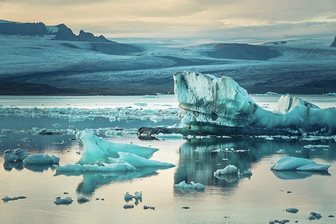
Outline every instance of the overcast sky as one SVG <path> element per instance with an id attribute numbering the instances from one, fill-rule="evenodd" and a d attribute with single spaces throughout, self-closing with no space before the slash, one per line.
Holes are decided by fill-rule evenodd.
<path id="1" fill-rule="evenodd" d="M 14 21 L 31 22 L 41 21 L 47 24 L 54 24 L 65 23 L 77 32 L 82 29 L 111 37 L 189 37 L 197 35 L 204 36 L 218 31 L 233 30 L 240 30 L 245 27 L 283 27 L 283 23 L 297 26 L 304 23 L 303 28 L 297 29 L 297 33 L 312 32 L 307 24 L 317 23 L 315 32 L 323 32 L 331 27 L 335 28 L 329 32 L 336 32 L 336 0 L 0 0 L 0 15 L 1 19 Z M 322 31 L 317 28 L 322 26 Z M 323 28 L 326 24 L 328 28 Z"/>

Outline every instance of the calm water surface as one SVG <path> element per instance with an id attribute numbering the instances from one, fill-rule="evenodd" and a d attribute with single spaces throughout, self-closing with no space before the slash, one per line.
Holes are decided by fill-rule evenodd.
<path id="1" fill-rule="evenodd" d="M 143 170 L 132 173 L 88 174 L 76 176 L 55 175 L 55 171 L 48 167 L 31 167 L 23 168 L 21 164 L 4 164 L 2 155 L 0 161 L 0 196 L 14 196 L 25 195 L 27 199 L 0 203 L 0 223 L 119 223 L 267 223 L 273 219 L 287 219 L 301 223 L 336 223 L 336 219 L 327 217 L 336 214 L 336 162 L 336 144 L 334 140 L 312 141 L 253 138 L 201 139 L 175 139 L 144 141 L 137 139 L 135 135 L 130 134 L 109 139 L 112 141 L 130 143 L 155 147 L 160 150 L 154 154 L 153 159 L 169 162 L 175 164 L 174 168 L 163 170 Z M 30 153 L 43 152 L 59 156 L 62 164 L 78 162 L 82 148 L 71 135 L 37 135 L 26 132 L 26 128 L 38 126 L 50 128 L 50 124 L 65 122 L 60 120 L 44 120 L 25 118 L 17 118 L 20 124 L 15 124 L 16 117 L 11 120 L 14 131 L 2 131 L 0 139 L 1 150 L 20 147 L 28 149 Z M 1 97 L 0 105 L 26 107 L 30 106 L 62 107 L 67 104 L 92 107 L 99 106 L 129 106 L 135 103 L 144 102 L 153 107 L 159 104 L 161 108 L 167 104 L 176 106 L 173 96 L 166 96 L 160 100 L 161 96 L 157 98 L 129 97 L 128 102 L 124 98 L 111 102 L 112 98 L 98 97 L 94 100 L 84 97 L 72 102 L 65 98 L 46 97 L 41 101 L 35 97 L 31 98 L 29 103 L 19 97 Z M 286 155 L 310 158 L 322 163 L 328 163 L 332 165 L 327 174 L 296 172 L 271 172 L 271 164 Z M 213 176 L 213 172 L 230 164 L 236 165 L 241 170 L 251 169 L 253 174 L 251 178 L 235 179 L 218 179 Z M 203 183 L 206 187 L 205 192 L 181 192 L 173 188 L 173 185 L 183 180 Z M 123 197 L 126 192 L 143 191 L 143 202 L 131 210 L 123 209 L 124 201 Z M 305 96 L 322 107 L 335 106 L 335 98 L 322 96 Z M 75 201 L 70 206 L 56 206 L 53 202 L 56 196 L 71 196 Z M 268 108 L 274 108 L 276 97 L 255 96 L 256 101 Z M 102 124 L 84 120 L 78 128 L 99 128 Z M 323 217 L 318 221 L 307 221 L 310 211 L 321 213 Z M 0 116 L 0 130 L 10 129 L 8 118 Z M 90 203 L 78 204 L 76 198 L 82 195 L 90 198 Z M 288 207 L 299 208 L 298 214 L 291 214 L 284 211 Z M 143 205 L 155 206 L 155 210 L 144 210 Z M 323 148 L 317 147 L 307 148 L 309 144 L 326 146 Z M 134 121 L 133 126 L 141 126 L 143 121 Z M 177 121 L 168 121 L 169 125 Z M 185 205 L 191 209 L 182 209 Z M 29 141 L 21 141 L 25 137 Z M 125 128 L 128 124 L 121 124 Z M 97 201 L 96 198 L 105 198 Z M 146 123 L 154 126 L 154 123 Z M 68 195 L 62 193 L 68 191 Z"/>

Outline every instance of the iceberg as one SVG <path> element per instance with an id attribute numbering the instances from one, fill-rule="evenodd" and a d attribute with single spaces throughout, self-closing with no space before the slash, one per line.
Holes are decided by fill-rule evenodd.
<path id="1" fill-rule="evenodd" d="M 30 155 L 22 161 L 25 166 L 28 165 L 48 165 L 59 164 L 59 157 L 52 155 L 50 156 L 46 154 L 33 154 L 35 155 Z"/>
<path id="2" fill-rule="evenodd" d="M 308 134 L 321 135 L 336 135 L 336 108 L 330 108 L 322 109 L 313 104 L 293 96 L 287 95 L 283 96 L 279 99 L 277 111 L 272 112 L 264 109 L 258 105 L 238 83 L 231 78 L 224 76 L 220 78 L 211 75 L 191 72 L 179 72 L 174 75 L 174 90 L 179 104 L 181 120 L 182 124 L 188 126 L 190 131 L 201 131 L 206 134 L 235 135 L 304 135 Z"/>
<path id="3" fill-rule="evenodd" d="M 120 157 L 119 156 L 118 152 L 131 153 L 144 158 L 150 158 L 158 149 L 153 148 L 134 145 L 133 144 L 115 143 L 108 141 L 95 135 L 94 134 L 93 130 L 87 129 L 89 130 L 84 130 L 77 133 L 76 136 L 77 140 L 83 145 L 84 151 L 81 158 L 78 162 L 80 164 L 85 164 L 101 162 L 108 162 L 109 157 L 116 158 Z"/>
<path id="4" fill-rule="evenodd" d="M 20 148 L 12 150 L 10 149 L 5 150 L 3 154 L 4 160 L 7 163 L 20 162 L 27 158 L 28 154 L 26 150 Z"/>
<path id="5" fill-rule="evenodd" d="M 203 184 L 199 183 L 194 183 L 192 180 L 190 184 L 188 184 L 184 181 L 183 181 L 179 183 L 174 185 L 175 188 L 183 192 L 194 191 L 203 191 L 205 190 L 205 186 Z"/>
<path id="6" fill-rule="evenodd" d="M 327 172 L 329 168 L 332 165 L 324 164 L 319 164 L 312 160 L 303 158 L 293 157 L 283 157 L 272 166 L 271 169 L 277 171 L 310 171 Z"/>
<path id="7" fill-rule="evenodd" d="M 214 176 L 216 177 L 221 176 L 234 176 L 238 177 L 239 175 L 239 171 L 237 167 L 233 165 L 229 165 L 227 166 L 223 169 L 219 169 L 214 172 Z"/>
<path id="8" fill-rule="evenodd" d="M 71 197 L 67 197 L 62 199 L 61 197 L 56 197 L 55 202 L 54 200 L 54 204 L 59 205 L 70 205 L 73 201 Z"/>
<path id="9" fill-rule="evenodd" d="M 163 169 L 173 167 L 173 164 L 148 159 L 151 155 L 159 149 L 157 149 L 129 144 L 122 144 L 110 142 L 94 135 L 93 130 L 85 130 L 77 133 L 76 136 L 78 140 L 84 147 L 82 155 L 79 161 L 74 164 L 68 164 L 60 166 L 56 166 L 56 175 L 59 174 L 72 175 L 88 173 L 97 173 L 130 172 L 134 174 L 119 174 L 117 177 L 128 179 L 141 175 L 143 169 L 145 174 L 147 168 L 156 169 Z M 112 176 L 111 180 L 119 178 Z M 152 169 L 149 173 L 153 173 Z"/>

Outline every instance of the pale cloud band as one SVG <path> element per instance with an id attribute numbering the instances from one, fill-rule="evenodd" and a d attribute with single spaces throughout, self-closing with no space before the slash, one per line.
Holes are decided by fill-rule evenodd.
<path id="1" fill-rule="evenodd" d="M 264 26 L 284 24 L 306 24 L 310 22 L 336 24 L 336 0 L 330 0 L 225 0 L 144 0 L 140 1 L 132 0 L 50 0 L 0 0 L 0 11 L 1 19 L 17 21 L 28 21 L 33 22 L 42 21 L 48 24 L 66 23 L 77 31 L 82 28 L 109 36 L 126 36 L 161 37 L 179 36 L 184 37 L 196 35 L 204 35 L 208 32 L 252 26 Z"/>

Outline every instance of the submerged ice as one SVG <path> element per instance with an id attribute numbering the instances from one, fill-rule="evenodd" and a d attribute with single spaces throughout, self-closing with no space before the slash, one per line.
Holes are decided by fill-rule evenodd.
<path id="1" fill-rule="evenodd" d="M 271 134 L 315 134 L 332 135 L 336 133 L 336 108 L 321 109 L 315 105 L 293 96 L 287 95 L 283 96 L 279 99 L 277 111 L 273 112 L 264 109 L 257 104 L 239 84 L 229 77 L 224 76 L 220 78 L 210 75 L 191 72 L 183 72 L 174 74 L 174 84 L 175 91 L 179 104 L 183 124 L 188 125 L 191 129 L 200 130 L 209 133 L 223 133 L 235 135 L 244 134 L 250 135 Z"/>

